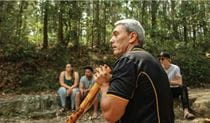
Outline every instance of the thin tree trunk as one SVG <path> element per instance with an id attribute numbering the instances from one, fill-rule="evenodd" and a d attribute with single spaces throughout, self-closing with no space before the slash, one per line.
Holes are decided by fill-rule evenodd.
<path id="1" fill-rule="evenodd" d="M 4 1 L 0 1 L 0 43 L 3 42 L 2 39 L 2 29 L 3 31 L 2 26 L 3 19 L 4 7 Z"/>
<path id="2" fill-rule="evenodd" d="M 179 40 L 180 38 L 179 39 L 178 27 L 175 20 L 175 12 L 176 14 L 175 6 L 175 4 L 176 6 L 175 1 L 171 0 L 171 7 L 172 21 L 172 25 L 173 33 L 172 34 L 175 39 Z"/>
<path id="3" fill-rule="evenodd" d="M 129 11 L 128 4 L 129 1 L 126 1 L 126 15 L 125 15 L 127 19 L 128 17 L 129 13 L 128 15 Z"/>
<path id="4" fill-rule="evenodd" d="M 47 49 L 48 47 L 48 1 L 47 1 L 43 4 L 45 4 L 44 8 L 45 6 L 44 11 L 44 19 L 43 32 L 43 49 Z"/>
<path id="5" fill-rule="evenodd" d="M 101 41 L 100 37 L 101 39 L 100 35 L 101 37 L 100 33 L 101 35 L 100 28 L 100 20 L 99 15 L 100 17 L 99 11 L 100 13 L 99 6 L 99 1 L 94 1 L 95 9 L 95 23 L 94 21 L 96 29 L 95 31 L 96 39 L 95 38 L 96 42 L 96 47 L 100 47 L 100 43 L 101 42 L 100 39 Z"/>
<path id="6" fill-rule="evenodd" d="M 202 18 L 201 23 L 201 27 L 202 27 L 204 31 L 205 32 L 203 33 L 205 38 L 207 35 L 208 30 L 207 26 L 207 22 L 203 19 L 205 18 Z M 202 17 L 206 17 L 207 13 L 206 15 L 206 8 L 204 4 L 201 4 L 201 8 L 203 9 Z"/>
<path id="7" fill-rule="evenodd" d="M 142 10 L 141 8 L 142 13 L 141 16 L 142 14 L 141 18 L 141 22 L 144 26 L 146 12 L 146 1 L 142 1 Z"/>
<path id="8" fill-rule="evenodd" d="M 152 8 L 151 12 L 152 18 L 151 17 L 152 29 L 151 36 L 153 39 L 156 35 L 156 31 L 155 33 L 157 26 L 157 19 L 156 21 L 157 15 L 156 16 L 157 13 L 158 5 L 157 1 L 152 1 L 151 10 Z"/>
<path id="9" fill-rule="evenodd" d="M 104 16 L 103 23 L 104 21 L 103 26 L 103 43 L 105 46 L 106 40 L 106 22 L 107 18 L 106 13 L 107 6 L 107 2 L 104 2 L 104 11 L 103 9 Z"/>
<path id="10" fill-rule="evenodd" d="M 187 34 L 188 32 L 186 19 L 184 16 L 183 20 L 183 24 L 184 32 L 184 41 L 187 42 L 188 41 L 188 37 Z"/>
<path id="11" fill-rule="evenodd" d="M 60 46 L 64 46 L 65 44 L 63 34 L 63 1 L 60 1 L 59 11 L 58 15 L 59 13 L 58 18 L 58 41 L 61 43 L 58 43 L 62 45 Z"/>
<path id="12" fill-rule="evenodd" d="M 87 42 L 86 47 L 88 47 L 89 49 L 90 43 L 89 45 L 90 41 L 90 26 L 88 26 L 92 23 L 89 22 L 89 18 L 86 18 L 86 31 L 87 33 L 86 38 Z M 90 9 L 85 10 L 87 11 L 87 16 L 91 16 L 89 10 Z M 87 4 L 87 6 L 88 6 L 88 5 Z"/>
<path id="13" fill-rule="evenodd" d="M 17 17 L 17 21 L 16 26 L 17 24 L 16 29 L 16 35 L 18 42 L 20 39 L 21 33 L 22 21 L 22 17 L 23 9 L 24 1 L 21 1 L 20 3 L 20 7 Z"/>
<path id="14" fill-rule="evenodd" d="M 193 27 L 193 46 L 195 49 L 196 45 L 196 29 L 194 25 Z"/>
<path id="15" fill-rule="evenodd" d="M 77 18 L 77 20 L 76 20 L 76 28 L 75 29 L 76 30 L 76 37 L 75 38 L 76 40 L 75 40 L 75 47 L 77 49 L 78 52 L 80 47 L 80 42 L 79 42 L 80 41 L 80 31 L 82 30 L 80 28 L 81 28 L 80 25 L 81 25 L 81 21 L 79 17 Z M 79 4 L 79 3 L 78 3 Z M 79 53 L 79 52 L 78 53 Z"/>
<path id="16" fill-rule="evenodd" d="M 74 45 L 74 47 L 77 51 L 79 48 L 79 37 L 80 23 L 80 19 L 81 13 L 79 5 L 79 2 L 75 1 L 72 2 L 72 3 L 74 7 L 74 10 L 75 8 L 77 13 L 75 13 L 76 15 L 72 20 L 73 24 L 72 22 L 72 35 L 73 33 L 72 37 Z"/>
<path id="17" fill-rule="evenodd" d="M 91 34 L 92 32 L 91 36 L 92 34 L 92 39 L 91 44 L 92 50 L 94 47 L 94 37 L 95 39 L 94 31 L 95 27 L 94 26 L 94 17 L 92 20 L 92 27 L 91 25 L 92 29 L 92 30 Z M 94 2 L 92 2 L 93 10 L 92 8 L 92 12 L 93 18 L 95 13 L 94 8 Z"/>

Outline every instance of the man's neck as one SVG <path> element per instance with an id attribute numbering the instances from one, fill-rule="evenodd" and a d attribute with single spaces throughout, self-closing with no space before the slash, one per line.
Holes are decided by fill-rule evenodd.
<path id="1" fill-rule="evenodd" d="M 134 43 L 136 44 L 128 45 L 128 47 L 127 50 L 128 48 L 127 52 L 129 52 L 135 47 L 140 45 L 138 43 Z"/>
<path id="2" fill-rule="evenodd" d="M 131 51 L 135 46 L 139 46 L 140 45 L 136 42 L 137 43 L 130 44 L 128 45 L 124 53 L 120 54 L 121 55 L 117 55 L 118 58 Z"/>
<path id="3" fill-rule="evenodd" d="M 167 70 L 170 68 L 171 64 L 169 63 L 165 65 L 164 64 L 164 69 Z"/>
<path id="4" fill-rule="evenodd" d="M 91 80 L 92 78 L 92 76 L 86 76 L 88 80 Z"/>

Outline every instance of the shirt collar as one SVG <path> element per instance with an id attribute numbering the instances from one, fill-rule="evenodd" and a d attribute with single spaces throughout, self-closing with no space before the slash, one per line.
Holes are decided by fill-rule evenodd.
<path id="1" fill-rule="evenodd" d="M 143 50 L 143 49 L 140 45 L 136 45 L 130 50 L 132 51 L 136 51 Z"/>

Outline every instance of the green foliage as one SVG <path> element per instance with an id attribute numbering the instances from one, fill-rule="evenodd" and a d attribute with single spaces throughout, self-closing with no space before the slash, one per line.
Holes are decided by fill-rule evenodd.
<path id="1" fill-rule="evenodd" d="M 187 48 L 187 47 L 185 48 L 180 50 L 176 52 L 176 56 L 174 58 L 174 62 L 178 64 L 180 67 L 181 71 L 183 75 L 183 79 L 184 81 L 187 85 L 196 86 L 201 86 L 204 84 L 205 84 L 209 83 L 210 79 L 209 77 L 210 73 L 210 63 L 208 59 L 198 50 L 191 48 Z"/>
<path id="2" fill-rule="evenodd" d="M 19 61 L 30 60 L 30 58 L 36 58 L 37 56 L 35 46 L 30 43 L 26 41 L 22 41 L 24 42 L 19 43 L 21 42 L 9 42 L 8 44 L 4 45 L 5 46 L 1 49 L 3 49 L 3 53 L 6 58 L 10 61 L 17 62 Z"/>
<path id="3" fill-rule="evenodd" d="M 39 71 L 26 71 L 22 76 L 22 81 L 20 91 L 23 92 L 29 92 L 27 93 L 33 92 L 44 91 L 48 91 L 50 89 L 56 90 L 59 87 L 58 74 L 56 70 L 52 69 L 44 68 L 46 69 L 42 69 Z"/>
<path id="4" fill-rule="evenodd" d="M 80 71 L 82 66 L 107 63 L 113 66 L 115 59 L 112 55 L 110 44 L 111 33 L 116 21 L 123 18 L 134 18 L 140 21 L 145 29 L 146 35 L 145 44 L 144 48 L 156 56 L 163 50 L 172 53 L 174 63 L 179 65 L 183 74 L 184 81 L 190 85 L 202 85 L 202 83 L 210 83 L 209 75 L 210 61 L 203 55 L 207 52 L 210 52 L 210 35 L 209 31 L 210 19 L 210 6 L 209 1 L 157 1 L 137 1 L 133 0 L 107 1 L 102 0 L 94 1 L 44 1 L 0 1 L 0 62 L 4 68 L 4 73 L 8 67 L 7 73 L 10 67 L 4 63 L 11 63 L 17 71 L 14 82 L 9 80 L 9 75 L 0 76 L 0 83 L 2 78 L 7 79 L 3 81 L 18 85 L 24 89 L 44 90 L 49 89 L 56 89 L 58 85 L 58 75 L 67 63 L 71 63 Z M 48 28 L 44 31 L 47 36 L 47 47 L 43 48 L 43 37 L 44 26 Z M 44 23 L 44 15 L 48 14 L 47 24 Z M 48 10 L 45 14 L 46 6 Z M 10 87 L 9 83 L 6 87 Z"/>

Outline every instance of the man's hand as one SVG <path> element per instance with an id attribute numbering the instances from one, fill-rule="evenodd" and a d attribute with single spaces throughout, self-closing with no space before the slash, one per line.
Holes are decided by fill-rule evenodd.
<path id="1" fill-rule="evenodd" d="M 174 79 L 170 81 L 170 85 L 182 85 L 182 77 L 177 76 L 176 75 Z"/>
<path id="2" fill-rule="evenodd" d="M 111 68 L 109 66 L 105 65 L 104 65 L 102 66 L 101 66 L 97 68 L 96 69 L 96 73 L 94 75 L 96 82 L 98 82 L 100 84 L 105 85 L 109 84 L 109 82 L 111 78 L 111 73 L 110 75 L 111 71 Z"/>
<path id="3" fill-rule="evenodd" d="M 85 91 L 85 95 L 86 94 L 91 90 L 89 89 L 85 89 L 84 93 Z"/>

